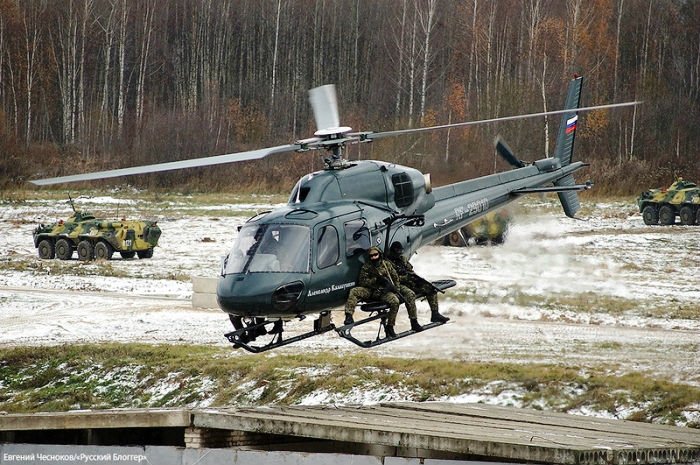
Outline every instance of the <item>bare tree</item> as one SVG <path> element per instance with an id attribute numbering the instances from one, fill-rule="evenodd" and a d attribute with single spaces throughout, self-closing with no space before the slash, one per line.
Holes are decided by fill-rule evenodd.
<path id="1" fill-rule="evenodd" d="M 427 11 L 418 10 L 418 15 L 424 37 L 423 48 L 423 62 L 422 77 L 420 95 L 421 100 L 420 107 L 420 117 L 422 122 L 425 115 L 425 106 L 428 83 L 428 70 L 432 61 L 431 48 L 431 38 L 435 24 L 435 17 L 437 0 L 428 0 L 426 5 Z"/>
<path id="2" fill-rule="evenodd" d="M 155 6 L 155 0 L 147 0 L 143 2 L 143 17 L 142 32 L 140 46 L 140 53 L 136 94 L 136 122 L 140 125 L 143 120 L 146 76 L 149 63 L 149 58 L 151 43 L 151 38 L 153 30 L 153 21 Z"/>
<path id="3" fill-rule="evenodd" d="M 24 5 L 26 9 L 22 9 L 22 21 L 24 36 L 24 48 L 26 67 L 25 77 L 26 95 L 26 106 L 25 144 L 28 146 L 31 140 L 32 131 L 34 86 L 39 67 L 38 56 L 38 50 L 42 37 L 42 24 L 41 17 L 46 9 L 46 5 L 38 2 L 28 2 Z"/>
<path id="4" fill-rule="evenodd" d="M 119 33 L 118 68 L 117 107 L 117 130 L 119 138 L 123 136 L 126 98 L 126 83 L 125 79 L 126 67 L 127 28 L 128 8 L 128 0 L 119 0 L 121 5 L 121 16 Z"/>

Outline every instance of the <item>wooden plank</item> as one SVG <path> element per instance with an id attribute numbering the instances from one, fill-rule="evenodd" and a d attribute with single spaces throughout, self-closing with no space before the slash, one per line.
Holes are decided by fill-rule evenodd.
<path id="1" fill-rule="evenodd" d="M 584 417 L 531 410 L 511 409 L 486 405 L 414 404 L 385 404 L 371 407 L 282 407 L 259 409 L 233 409 L 225 411 L 235 416 L 237 428 L 288 434 L 283 431 L 296 431 L 319 439 L 352 440 L 401 447 L 431 448 L 436 446 L 439 450 L 490 456 L 503 459 L 528 460 L 543 460 L 555 463 L 653 463 L 687 461 L 700 457 L 700 434 L 691 429 Z M 223 427 L 230 420 L 218 418 L 214 427 Z"/>
<path id="2" fill-rule="evenodd" d="M 562 426 L 553 426 L 519 422 L 486 419 L 477 417 L 467 418 L 455 415 L 416 416 L 416 412 L 377 406 L 366 408 L 333 408 L 283 407 L 283 412 L 278 410 L 276 418 L 280 420 L 299 421 L 315 421 L 319 419 L 336 421 L 341 425 L 362 427 L 391 428 L 395 431 L 411 434 L 439 435 L 452 434 L 471 440 L 490 440 L 494 437 L 522 445 L 526 444 L 547 445 L 553 442 L 566 444 L 570 446 L 584 449 L 600 447 L 620 447 L 624 446 L 647 447 L 663 447 L 668 445 L 667 441 L 652 440 L 648 438 L 643 441 L 625 434 L 611 432 L 604 435 L 591 431 Z"/>
<path id="3" fill-rule="evenodd" d="M 520 444 L 494 437 L 489 440 L 480 439 L 474 440 L 452 433 L 436 435 L 435 433 L 411 432 L 395 426 L 357 422 L 353 423 L 316 418 L 302 419 L 281 415 L 277 412 L 251 412 L 237 411 L 217 412 L 208 411 L 195 414 L 194 426 L 225 429 L 238 429 L 246 431 L 334 440 L 338 441 L 385 445 L 398 447 L 455 452 L 464 454 L 511 458 L 521 460 L 567 464 L 579 463 L 576 451 L 550 444 L 545 446 L 529 443 Z"/>
<path id="4" fill-rule="evenodd" d="M 676 441 L 681 440 L 693 446 L 700 446 L 700 432 L 694 429 L 667 425 L 660 425 L 638 422 L 591 417 L 554 412 L 547 412 L 530 409 L 517 409 L 481 404 L 448 404 L 434 402 L 436 403 L 392 403 L 380 404 L 384 406 L 407 410 L 415 410 L 431 412 L 438 414 L 463 415 L 473 417 L 493 418 L 526 423 L 546 424 L 554 426 L 572 427 L 608 433 L 623 433 L 640 436 L 643 441 L 652 438 Z"/>

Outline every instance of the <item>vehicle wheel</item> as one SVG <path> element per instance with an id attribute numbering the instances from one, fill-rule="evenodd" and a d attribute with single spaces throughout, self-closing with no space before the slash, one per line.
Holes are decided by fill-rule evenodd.
<path id="1" fill-rule="evenodd" d="M 668 205 L 662 205 L 659 210 L 659 220 L 662 225 L 673 225 L 675 222 L 675 213 L 672 207 Z"/>
<path id="2" fill-rule="evenodd" d="M 95 245 L 94 250 L 94 254 L 96 259 L 100 259 L 109 260 L 111 259 L 114 251 L 113 247 L 108 243 L 104 241 L 100 241 Z"/>
<path id="3" fill-rule="evenodd" d="M 94 257 L 94 247 L 92 243 L 88 240 L 83 240 L 78 243 L 77 247 L 77 251 L 78 259 L 82 261 L 91 261 Z"/>
<path id="4" fill-rule="evenodd" d="M 696 213 L 696 225 L 700 225 L 700 209 L 699 207 Z"/>
<path id="5" fill-rule="evenodd" d="M 133 258 L 136 254 L 136 252 L 132 251 L 120 251 L 120 253 L 121 257 L 125 259 L 129 259 Z"/>
<path id="6" fill-rule="evenodd" d="M 679 215 L 681 224 L 686 225 L 691 225 L 695 224 L 695 211 L 689 206 L 685 206 L 680 209 Z"/>
<path id="7" fill-rule="evenodd" d="M 145 250 L 139 251 L 137 251 L 137 256 L 138 254 L 139 259 L 145 259 L 152 258 L 153 254 L 153 248 L 150 248 Z"/>
<path id="8" fill-rule="evenodd" d="M 659 221 L 659 213 L 656 207 L 652 205 L 648 205 L 643 208 L 642 214 L 645 225 L 657 225 Z"/>
<path id="9" fill-rule="evenodd" d="M 53 259 L 55 256 L 55 249 L 52 240 L 48 239 L 45 239 L 40 241 L 37 248 L 38 250 L 38 254 L 39 258 L 44 259 Z"/>
<path id="10" fill-rule="evenodd" d="M 73 245 L 68 240 L 64 239 L 59 239 L 56 243 L 55 247 L 56 257 L 62 260 L 71 260 L 73 253 Z"/>

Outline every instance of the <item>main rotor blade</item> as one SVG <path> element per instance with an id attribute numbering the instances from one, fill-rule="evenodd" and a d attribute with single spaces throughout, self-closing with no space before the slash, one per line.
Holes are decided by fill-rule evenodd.
<path id="1" fill-rule="evenodd" d="M 582 112 L 602 109 L 613 108 L 637 105 L 644 102 L 641 101 L 628 102 L 576 108 L 567 109 L 520 115 L 508 116 L 482 120 L 448 124 L 428 127 L 372 133 L 367 134 L 366 139 L 377 139 L 391 136 L 395 136 L 444 129 L 482 124 L 496 122 L 507 121 L 539 117 L 547 115 L 551 115 L 574 112 Z"/>
<path id="2" fill-rule="evenodd" d="M 318 87 L 309 90 L 309 98 L 315 118 L 317 129 L 314 135 L 321 136 L 347 132 L 352 128 L 340 126 L 335 85 L 329 84 Z"/>
<path id="3" fill-rule="evenodd" d="M 280 146 L 208 157 L 199 158 L 170 162 L 140 166 L 82 174 L 35 180 L 30 180 L 31 183 L 40 186 L 71 182 L 103 179 L 129 175 L 151 173 L 186 168 L 206 166 L 264 158 L 270 154 L 297 150 L 301 146 L 294 144 Z"/>

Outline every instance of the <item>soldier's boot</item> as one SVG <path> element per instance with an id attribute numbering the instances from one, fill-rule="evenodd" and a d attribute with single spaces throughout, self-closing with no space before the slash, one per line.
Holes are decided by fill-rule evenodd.
<path id="1" fill-rule="evenodd" d="M 352 314 L 348 313 L 345 313 L 344 325 L 349 325 L 354 323 L 354 320 Z"/>
<path id="2" fill-rule="evenodd" d="M 450 320 L 449 318 L 442 315 L 436 310 L 433 310 L 431 316 L 431 322 L 444 323 L 445 323 Z"/>
<path id="3" fill-rule="evenodd" d="M 392 325 L 388 325 L 388 323 L 385 327 L 385 333 L 387 338 L 395 338 L 398 336 L 397 335 L 394 330 L 394 326 Z"/>
<path id="4" fill-rule="evenodd" d="M 411 329 L 415 332 L 419 332 L 423 331 L 423 329 L 421 325 L 419 324 L 417 319 L 410 319 Z"/>

